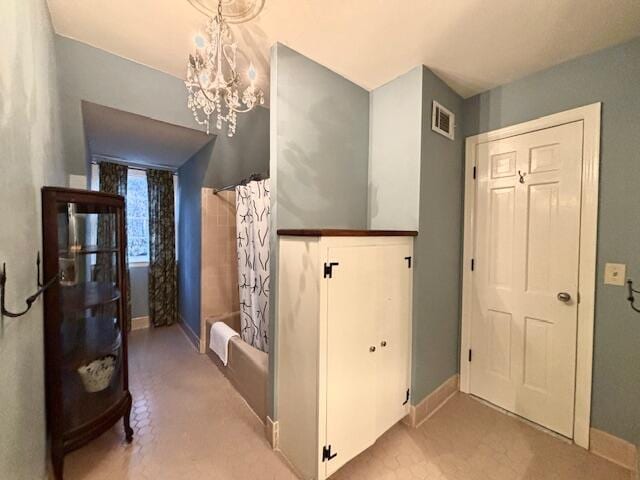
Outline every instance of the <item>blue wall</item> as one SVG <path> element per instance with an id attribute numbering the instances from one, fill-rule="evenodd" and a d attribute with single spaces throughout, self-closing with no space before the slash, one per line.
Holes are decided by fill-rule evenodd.
<path id="1" fill-rule="evenodd" d="M 603 285 L 603 271 L 605 262 L 626 263 L 628 277 L 640 282 L 640 220 L 640 80 L 640 38 L 631 42 L 576 59 L 466 100 L 464 106 L 464 126 L 466 135 L 472 135 L 596 102 L 603 102 L 602 116 L 597 281 L 592 408 L 592 426 L 640 445 L 640 316 L 630 310 L 624 287 Z"/>
<path id="2" fill-rule="evenodd" d="M 187 91 L 182 80 L 167 74 L 68 38 L 57 36 L 55 42 L 57 60 L 60 66 L 58 70 L 67 165 L 70 173 L 86 174 L 88 161 L 82 120 L 81 101 L 83 100 L 133 113 L 176 125 L 199 130 L 204 130 L 195 121 L 191 112 L 187 107 Z M 259 107 L 250 113 L 238 116 L 238 133 L 232 138 L 226 137 L 226 132 L 219 137 L 211 154 L 211 162 L 205 171 L 204 184 L 212 187 L 240 180 L 248 172 L 266 173 L 268 165 L 269 110 Z"/>
<path id="3" fill-rule="evenodd" d="M 1 0 L 0 6 L 0 180 L 0 262 L 5 262 L 8 274 L 6 304 L 10 310 L 23 310 L 25 297 L 35 290 L 34 265 L 36 254 L 42 247 L 40 188 L 44 185 L 66 186 L 54 47 L 54 34 L 45 0 Z M 29 480 L 45 478 L 46 435 L 45 418 L 43 312 L 41 297 L 26 315 L 19 318 L 0 317 L 0 479 Z"/>
<path id="4" fill-rule="evenodd" d="M 231 139 L 222 134 L 201 149 L 178 170 L 179 192 L 178 259 L 179 308 L 180 314 L 196 335 L 200 336 L 201 300 L 201 255 L 202 251 L 201 238 L 201 188 L 206 187 L 220 187 L 236 183 L 254 173 L 269 174 L 269 111 L 263 108 L 257 108 L 256 110 L 239 116 L 237 132 Z"/>
<path id="5" fill-rule="evenodd" d="M 370 92 L 368 195 L 368 226 L 372 229 L 393 229 L 418 230 L 420 199 L 420 168 L 421 160 L 422 126 L 423 67 L 419 66 Z"/>
<path id="6" fill-rule="evenodd" d="M 270 159 L 271 181 L 271 286 L 270 333 L 272 348 L 269 358 L 269 415 L 274 418 L 276 346 L 276 297 L 278 250 L 276 230 L 283 228 L 345 228 L 364 229 L 367 224 L 369 93 L 336 73 L 281 44 L 275 44 L 271 52 L 271 150 Z"/>
<path id="7" fill-rule="evenodd" d="M 187 107 L 187 94 L 184 82 L 177 78 L 167 74 L 68 38 L 55 36 L 56 58 L 59 66 L 58 75 L 62 109 L 63 134 L 68 170 L 74 174 L 87 174 L 87 157 L 82 119 L 81 102 L 83 100 L 160 120 L 169 123 L 198 130 L 203 130 L 194 120 L 191 112 Z"/>
<path id="8" fill-rule="evenodd" d="M 462 112 L 462 98 L 425 66 L 422 81 L 422 138 L 420 176 L 419 235 L 415 238 L 414 249 L 413 343 L 412 403 L 416 404 L 448 379 L 459 371 L 459 343 L 461 272 L 461 248 L 463 217 L 463 148 L 464 140 L 461 128 L 457 128 L 453 141 L 431 130 L 431 112 L 433 99 L 455 114 L 459 124 Z"/>
<path id="9" fill-rule="evenodd" d="M 215 144 L 215 140 L 206 145 L 178 170 L 179 188 L 178 265 L 179 313 L 183 322 L 185 322 L 198 336 L 200 332 L 201 301 L 201 191 L 208 164 Z"/>
<path id="10" fill-rule="evenodd" d="M 272 137 L 274 148 L 271 159 L 272 183 L 272 198 L 277 205 L 276 227 L 281 228 L 367 228 L 369 92 L 328 69 L 281 44 L 273 46 L 276 57 L 273 64 L 276 93 L 273 97 L 272 111 L 274 126 Z"/>

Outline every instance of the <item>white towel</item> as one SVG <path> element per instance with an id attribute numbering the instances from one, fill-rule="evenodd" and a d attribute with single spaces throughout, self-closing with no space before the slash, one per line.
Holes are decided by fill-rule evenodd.
<path id="1" fill-rule="evenodd" d="M 224 322 L 218 321 L 211 326 L 210 341 L 210 347 L 218 356 L 226 367 L 228 361 L 228 344 L 230 339 L 240 335 Z"/>

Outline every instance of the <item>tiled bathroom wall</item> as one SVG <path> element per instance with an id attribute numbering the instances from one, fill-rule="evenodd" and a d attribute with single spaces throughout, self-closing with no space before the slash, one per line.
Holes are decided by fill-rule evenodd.
<path id="1" fill-rule="evenodd" d="M 201 325 L 205 325 L 208 318 L 232 312 L 239 311 L 236 236 L 236 222 L 235 191 L 227 191 L 214 194 L 211 188 L 203 188 L 201 192 L 202 198 L 202 250 L 201 259 L 202 263 L 201 296 Z"/>

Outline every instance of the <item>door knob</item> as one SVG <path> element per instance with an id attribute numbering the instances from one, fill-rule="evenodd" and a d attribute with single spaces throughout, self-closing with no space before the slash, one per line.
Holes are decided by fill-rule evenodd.
<path id="1" fill-rule="evenodd" d="M 571 296 L 569 293 L 565 292 L 561 292 L 557 294 L 557 299 L 562 302 L 567 303 L 571 300 Z"/>
<path id="2" fill-rule="evenodd" d="M 386 339 L 385 341 L 384 339 L 381 343 L 382 348 L 383 347 L 386 347 L 387 345 Z"/>
<path id="3" fill-rule="evenodd" d="M 369 351 L 373 353 L 374 352 L 376 351 L 376 347 L 374 346 L 370 346 Z"/>

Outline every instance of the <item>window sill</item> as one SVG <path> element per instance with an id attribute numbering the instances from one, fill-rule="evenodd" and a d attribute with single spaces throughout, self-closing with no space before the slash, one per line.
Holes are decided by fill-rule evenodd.
<path id="1" fill-rule="evenodd" d="M 129 264 L 129 268 L 148 268 L 149 264 L 149 262 L 147 261 L 130 261 Z"/>

